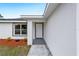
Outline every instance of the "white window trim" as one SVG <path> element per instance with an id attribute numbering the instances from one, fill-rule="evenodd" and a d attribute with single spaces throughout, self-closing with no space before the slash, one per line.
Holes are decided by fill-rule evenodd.
<path id="1" fill-rule="evenodd" d="M 26 36 L 28 34 L 24 34 L 23 35 L 21 30 L 24 30 L 24 29 L 20 29 L 20 31 L 21 33 L 21 34 L 15 34 L 15 25 L 20 24 L 20 26 L 23 25 L 27 24 L 26 25 L 28 24 L 25 22 L 20 23 L 22 22 L 19 23 L 13 23 L 12 28 L 12 35 L 15 36 Z M 26 30 L 27 30 L 27 29 L 26 28 Z"/>

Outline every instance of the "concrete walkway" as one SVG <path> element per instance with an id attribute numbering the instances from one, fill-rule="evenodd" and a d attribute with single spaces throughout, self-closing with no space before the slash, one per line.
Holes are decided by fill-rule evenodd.
<path id="1" fill-rule="evenodd" d="M 49 54 L 49 52 L 45 45 L 32 45 L 32 46 L 28 54 L 28 56 L 48 56 Z"/>

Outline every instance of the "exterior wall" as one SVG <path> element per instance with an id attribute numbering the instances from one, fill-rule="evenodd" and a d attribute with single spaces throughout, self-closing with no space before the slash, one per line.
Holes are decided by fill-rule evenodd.
<path id="1" fill-rule="evenodd" d="M 28 45 L 32 45 L 32 41 L 33 40 L 32 36 L 33 38 L 32 33 L 32 20 L 28 20 L 27 23 L 27 33 Z"/>
<path id="2" fill-rule="evenodd" d="M 76 24 L 76 28 L 77 40 L 76 39 L 77 43 L 77 56 L 79 56 L 79 4 L 77 4 L 77 15 Z"/>
<path id="3" fill-rule="evenodd" d="M 13 36 L 12 33 L 12 23 L 0 23 L 0 38 L 6 38 L 10 37 L 14 39 L 19 39 L 23 38 L 21 39 L 25 38 L 27 37 L 22 37 L 18 36 L 17 38 L 17 36 Z"/>
<path id="4" fill-rule="evenodd" d="M 46 40 L 46 35 L 47 37 L 46 32 L 47 34 L 46 30 L 47 26 L 46 28 L 47 24 L 47 22 L 45 22 L 44 25 L 44 40 Z"/>
<path id="5" fill-rule="evenodd" d="M 46 42 L 48 46 L 48 47 L 50 50 L 52 54 L 52 55 L 57 56 L 75 56 L 76 54 L 76 34 L 75 27 L 76 29 L 75 23 L 76 25 L 75 21 L 76 23 L 76 4 L 63 4 L 59 5 L 52 15 L 49 17 L 46 25 L 46 29 L 45 27 L 46 30 L 45 35 L 46 33 L 45 38 Z"/>
<path id="6" fill-rule="evenodd" d="M 12 23 L 0 23 L 0 38 L 3 38 L 12 37 Z"/>
<path id="7" fill-rule="evenodd" d="M 21 20 L 5 20 L 5 21 L 4 20 L 0 20 L 0 38 L 3 38 L 6 39 L 6 38 L 11 37 L 12 39 L 23 39 L 23 38 L 27 38 L 28 39 L 28 43 L 29 45 L 32 45 L 32 42 L 33 40 L 32 39 L 35 39 L 35 22 L 45 22 L 45 20 L 39 20 L 39 19 L 36 19 L 36 20 L 33 19 L 33 20 L 27 20 L 27 19 L 21 21 Z M 27 22 L 27 26 L 28 28 L 27 29 L 28 31 L 27 32 L 29 33 L 26 36 L 13 36 L 12 34 L 14 34 L 12 33 L 13 29 L 12 29 L 12 23 L 14 22 L 15 24 L 16 22 Z M 26 20 L 26 21 L 25 21 Z"/>

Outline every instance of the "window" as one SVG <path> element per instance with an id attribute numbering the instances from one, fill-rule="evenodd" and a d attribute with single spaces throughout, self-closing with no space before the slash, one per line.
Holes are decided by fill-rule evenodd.
<path id="1" fill-rule="evenodd" d="M 27 24 L 25 23 L 16 23 L 15 25 L 14 23 L 14 28 L 12 29 L 14 29 L 13 33 L 15 34 L 13 35 L 26 35 L 27 33 Z"/>

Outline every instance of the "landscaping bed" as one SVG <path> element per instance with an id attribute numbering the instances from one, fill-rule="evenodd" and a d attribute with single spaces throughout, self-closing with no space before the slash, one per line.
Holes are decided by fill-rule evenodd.
<path id="1" fill-rule="evenodd" d="M 8 40 L 6 39 L 0 39 L 0 45 L 3 46 L 23 46 L 27 45 L 27 39 L 17 39 L 19 40 L 13 39 Z"/>

